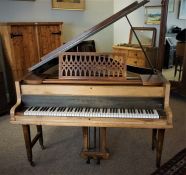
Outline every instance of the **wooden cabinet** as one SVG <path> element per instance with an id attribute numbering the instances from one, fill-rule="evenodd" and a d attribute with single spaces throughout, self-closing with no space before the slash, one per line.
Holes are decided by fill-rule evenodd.
<path id="1" fill-rule="evenodd" d="M 10 64 L 15 81 L 21 78 L 27 73 L 27 69 L 33 65 L 39 62 L 41 57 L 58 47 L 63 43 L 62 30 L 62 22 L 52 22 L 48 23 L 6 23 L 0 24 L 0 33 L 2 34 L 3 40 L 5 47 L 6 55 Z"/>
<path id="2" fill-rule="evenodd" d="M 62 37 L 62 24 L 53 25 L 49 24 L 51 25 L 39 25 L 38 28 L 38 33 L 39 49 L 40 58 L 48 53 L 61 45 L 63 40 Z"/>
<path id="3" fill-rule="evenodd" d="M 140 67 L 149 67 L 149 65 L 147 59 L 146 59 L 144 54 L 141 48 L 128 47 L 120 46 L 113 46 L 113 52 L 122 53 L 126 55 L 127 60 L 127 64 L 130 65 Z M 157 48 L 151 47 L 153 48 L 145 48 L 145 50 L 147 54 L 153 63 L 154 65 L 155 58 L 157 55 Z"/>

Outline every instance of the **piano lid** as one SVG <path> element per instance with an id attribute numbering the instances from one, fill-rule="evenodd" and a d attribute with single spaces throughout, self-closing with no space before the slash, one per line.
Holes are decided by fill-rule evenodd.
<path id="1" fill-rule="evenodd" d="M 28 69 L 29 71 L 40 72 L 40 73 L 45 71 L 52 66 L 58 64 L 58 60 L 55 58 L 59 56 L 59 54 L 68 50 L 80 43 L 82 41 L 95 34 L 108 26 L 112 24 L 123 17 L 129 14 L 135 10 L 141 7 L 150 1 L 148 0 L 144 0 L 140 2 L 138 2 L 136 1 L 120 11 L 113 15 L 101 22 L 89 29 L 90 30 L 85 31 L 76 37 L 65 44 L 57 48 L 40 59 L 43 60 Z"/>

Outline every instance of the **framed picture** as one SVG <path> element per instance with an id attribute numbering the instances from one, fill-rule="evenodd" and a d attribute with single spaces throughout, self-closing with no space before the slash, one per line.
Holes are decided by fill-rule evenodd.
<path id="1" fill-rule="evenodd" d="M 133 27 L 133 30 L 131 29 L 130 31 L 129 44 L 134 45 L 139 46 L 138 40 L 137 40 L 135 35 L 133 31 L 134 29 L 135 32 L 142 45 L 146 47 L 153 47 L 155 46 L 156 36 L 156 28 L 152 27 Z"/>
<path id="2" fill-rule="evenodd" d="M 170 13 L 175 11 L 174 10 L 175 0 L 169 0 L 168 9 L 169 14 Z"/>
<path id="3" fill-rule="evenodd" d="M 161 18 L 161 6 L 145 6 L 145 24 L 160 24 Z"/>
<path id="4" fill-rule="evenodd" d="M 84 10 L 85 8 L 85 0 L 52 0 L 52 8 L 55 9 L 71 10 Z"/>
<path id="5" fill-rule="evenodd" d="M 186 19 L 186 0 L 181 0 L 180 5 L 179 15 L 179 19 Z"/>

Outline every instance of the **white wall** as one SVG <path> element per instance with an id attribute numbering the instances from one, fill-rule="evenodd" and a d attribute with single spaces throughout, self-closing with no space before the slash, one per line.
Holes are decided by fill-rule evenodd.
<path id="1" fill-rule="evenodd" d="M 32 2 L 26 1 L 4 0 L 0 0 L 0 22 L 8 22 L 31 21 L 38 22 L 47 21 L 64 21 L 64 28 L 63 30 L 65 42 L 69 41 L 71 39 L 80 33 L 86 30 L 95 25 L 99 22 L 105 19 L 113 14 L 125 7 L 131 3 L 132 3 L 136 0 L 86 0 L 86 7 L 85 11 L 71 11 L 55 10 L 51 9 L 51 0 L 36 0 Z M 123 18 L 114 24 L 108 27 L 102 31 L 95 35 L 89 39 L 95 39 L 96 45 L 98 51 L 110 51 L 113 44 L 113 39 L 115 44 L 122 43 L 127 43 L 129 38 L 129 34 L 130 28 L 125 18 Z M 144 9 L 143 7 L 133 12 L 128 16 L 133 26 L 139 27 L 147 26 L 152 27 L 156 27 L 159 34 L 159 25 L 144 25 Z M 175 0 L 175 8 L 174 13 L 168 13 L 168 29 L 173 25 L 178 25 L 179 27 L 186 28 L 186 20 L 177 20 L 178 12 L 178 5 L 180 0 Z M 159 5 L 162 0 L 150 0 L 152 1 L 146 5 Z M 157 45 L 158 41 L 159 35 L 157 35 Z"/>
<path id="2" fill-rule="evenodd" d="M 36 0 L 31 2 L 27 1 L 4 0 L 0 0 L 0 22 L 22 22 L 26 21 L 30 22 L 41 22 L 60 21 L 64 22 L 64 27 L 63 31 L 65 42 L 69 41 L 74 37 L 105 19 L 113 14 L 113 0 L 86 0 L 86 9 L 83 11 L 71 11 L 57 10 L 51 9 L 51 0 Z M 107 28 L 95 35 L 90 38 L 95 40 L 97 49 L 99 51 L 110 51 L 113 44 L 113 26 L 106 27 Z"/>
<path id="3" fill-rule="evenodd" d="M 114 24 L 114 44 L 124 43 L 128 43 L 129 37 L 130 28 L 128 22 L 125 20 L 127 19 L 121 19 L 121 20 Z M 157 47 L 159 43 L 159 25 L 145 25 L 144 22 L 144 11 L 145 13 L 144 7 L 141 8 L 135 11 L 129 15 L 128 16 L 131 22 L 134 27 L 156 27 L 157 31 L 157 36 L 156 43 Z M 174 25 L 176 25 L 182 28 L 186 28 L 186 20 L 180 20 L 178 19 L 178 15 L 180 0 L 175 0 L 174 12 L 172 13 L 168 13 L 167 26 L 167 30 L 168 30 Z M 118 1 L 114 1 L 114 13 L 115 13 L 125 7 L 131 3 L 132 3 L 136 0 L 116 0 Z M 161 5 L 161 0 L 152 0 L 145 6 L 157 5 Z"/>
<path id="4" fill-rule="evenodd" d="M 175 25 L 182 28 L 182 29 L 186 28 L 186 20 L 182 20 L 178 19 L 179 11 L 180 0 L 175 0 L 174 12 L 168 13 L 167 26 L 167 28 L 168 32 L 170 28 Z"/>
<path id="5" fill-rule="evenodd" d="M 130 27 L 126 19 L 124 18 L 118 21 L 118 22 L 114 24 L 114 44 L 127 43 L 128 43 L 129 39 Z M 140 8 L 128 15 L 128 17 L 130 21 L 131 22 L 133 27 L 155 27 L 157 30 L 157 38 L 156 45 L 158 45 L 159 31 L 159 25 L 145 25 L 144 22 L 144 17 L 145 13 L 144 7 L 142 7 Z M 125 7 L 134 2 L 136 1 L 134 0 L 116 0 L 118 1 L 114 1 L 114 11 L 115 13 Z M 146 5 L 146 6 L 157 5 L 161 5 L 161 0 L 151 0 L 151 2 L 147 4 Z"/>

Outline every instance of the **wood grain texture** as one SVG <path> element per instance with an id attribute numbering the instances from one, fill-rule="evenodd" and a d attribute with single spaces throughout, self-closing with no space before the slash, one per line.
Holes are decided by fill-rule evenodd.
<path id="1" fill-rule="evenodd" d="M 37 49 L 35 27 L 31 25 L 32 26 L 27 25 L 23 26 L 20 25 L 18 26 L 14 25 L 16 26 L 11 26 L 11 34 L 17 34 L 17 36 L 13 37 L 12 38 L 12 42 L 14 57 L 14 59 L 12 67 L 15 73 L 15 80 L 18 79 L 22 78 L 27 72 L 27 68 L 34 64 L 38 62 L 39 60 Z"/>
<path id="2" fill-rule="evenodd" d="M 62 26 L 60 25 L 39 25 L 38 28 L 38 35 L 40 54 L 41 57 L 45 55 L 61 45 L 62 41 Z"/>
<path id="3" fill-rule="evenodd" d="M 49 23 L 43 22 L 34 23 L 32 22 L 22 22 L 20 23 L 16 22 L 14 23 L 1 23 L 0 26 L 0 34 L 2 35 L 4 47 L 5 49 L 5 53 L 13 73 L 14 79 L 15 80 L 20 80 L 27 73 L 27 69 L 32 66 L 39 62 L 40 58 L 40 57 L 54 49 L 62 44 L 63 40 L 62 33 L 62 24 L 64 23 L 58 22 L 60 23 L 54 22 Z"/>
<path id="4" fill-rule="evenodd" d="M 65 52 L 60 55 L 59 60 L 59 79 L 76 79 L 81 80 L 86 79 L 93 80 L 100 79 L 98 80 L 113 81 L 113 80 L 120 81 L 118 80 L 124 81 L 126 78 L 126 59 L 124 54 L 116 53 L 112 53 L 80 52 Z"/>
<path id="5" fill-rule="evenodd" d="M 144 86 L 146 87 L 140 86 L 134 86 L 108 85 L 67 85 L 69 84 L 61 85 L 49 85 L 45 84 L 47 85 L 22 85 L 21 88 L 21 93 L 25 95 L 52 95 L 56 96 L 60 95 L 81 96 L 111 96 L 109 97 L 116 96 L 137 97 L 164 97 L 165 93 L 163 87 L 154 86 Z"/>
<path id="6" fill-rule="evenodd" d="M 40 125 L 59 126 L 67 126 L 86 127 L 101 127 L 128 128 L 173 128 L 172 124 L 168 123 L 166 118 L 164 119 L 121 119 L 107 118 L 103 118 L 83 117 L 53 117 L 39 116 L 35 116 L 27 117 L 29 116 L 24 116 L 23 113 L 17 113 L 15 116 L 16 120 L 9 121 L 13 124 L 27 124 Z"/>
<path id="7" fill-rule="evenodd" d="M 44 85 L 46 84 L 38 85 L 28 85 L 20 84 L 17 81 L 16 86 L 18 102 L 12 109 L 11 114 L 11 122 L 15 124 L 34 124 L 38 125 L 67 126 L 74 126 L 97 127 L 117 127 L 140 128 L 173 128 L 172 121 L 172 113 L 168 104 L 169 100 L 169 84 L 160 86 L 154 86 L 148 87 L 150 86 L 120 85 L 70 85 L 66 84 L 56 85 Z M 119 96 L 130 97 L 161 97 L 165 100 L 164 104 L 166 105 L 164 109 L 166 115 L 160 119 L 127 119 L 105 118 L 83 117 L 59 117 L 35 116 L 27 117 L 29 116 L 24 116 L 22 112 L 17 108 L 22 105 L 20 105 L 21 95 L 50 95 L 57 96 L 61 95 L 70 96 L 97 96 L 115 97 Z"/>
<path id="8" fill-rule="evenodd" d="M 121 54 L 125 54 L 126 56 L 127 64 L 132 66 L 143 67 L 149 67 L 148 62 L 141 48 L 127 47 L 121 46 L 117 46 L 115 45 L 111 48 L 113 48 L 113 52 L 119 53 Z M 154 62 L 153 60 L 154 60 L 156 56 L 156 52 L 154 47 L 150 48 L 145 48 L 145 52 L 146 51 L 149 58 Z"/>

